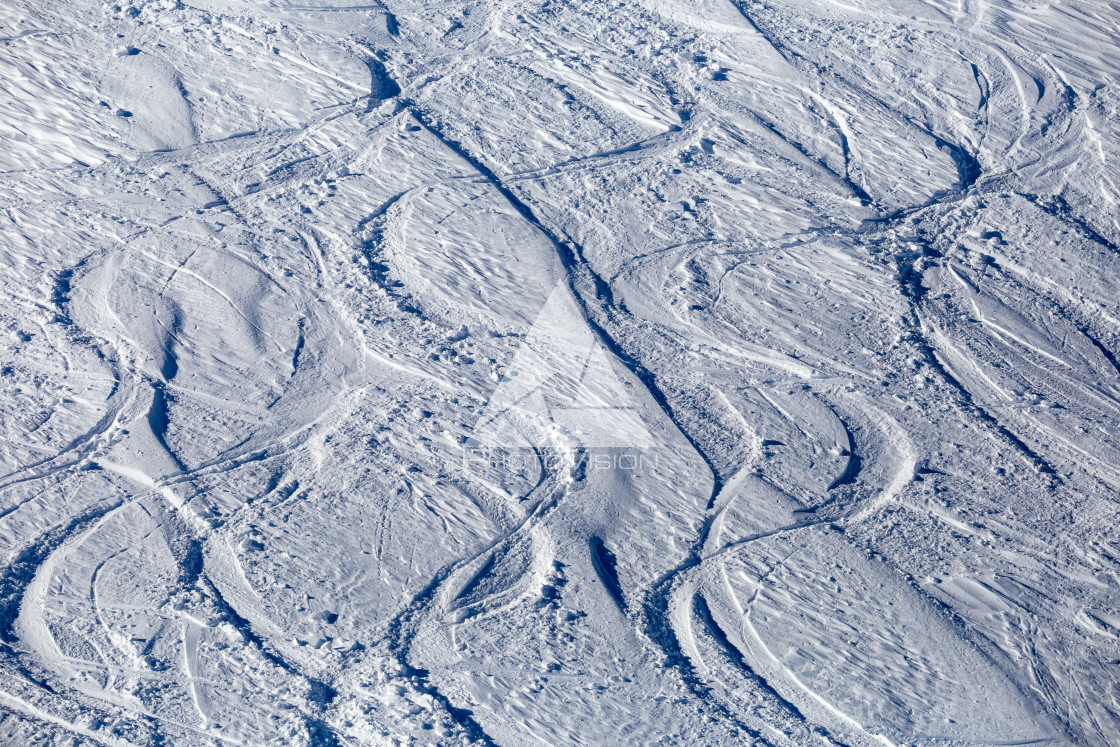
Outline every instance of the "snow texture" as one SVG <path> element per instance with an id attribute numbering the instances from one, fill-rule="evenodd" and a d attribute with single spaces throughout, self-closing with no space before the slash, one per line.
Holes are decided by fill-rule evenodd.
<path id="1" fill-rule="evenodd" d="M 331 0 L 5 0 L 0 9 L 0 745 L 740 745 L 809 746 L 1120 745 L 1120 8 L 1107 0 L 378 0 L 364 6 Z"/>

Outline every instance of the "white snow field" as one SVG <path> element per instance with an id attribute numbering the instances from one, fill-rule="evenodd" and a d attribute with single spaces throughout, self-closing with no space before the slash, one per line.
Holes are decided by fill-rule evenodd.
<path id="1" fill-rule="evenodd" d="M 372 0 L 3 0 L 0 20 L 0 745 L 748 745 L 801 746 L 1120 745 L 1120 5 L 1101 0 Z"/>

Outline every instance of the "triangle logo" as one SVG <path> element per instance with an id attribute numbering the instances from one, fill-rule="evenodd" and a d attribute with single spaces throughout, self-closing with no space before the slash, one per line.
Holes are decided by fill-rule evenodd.
<path id="1" fill-rule="evenodd" d="M 629 391 L 612 366 L 612 357 L 586 324 L 569 289 L 560 284 L 551 294 L 476 423 L 469 446 L 495 448 L 648 448 L 655 444 Z"/>

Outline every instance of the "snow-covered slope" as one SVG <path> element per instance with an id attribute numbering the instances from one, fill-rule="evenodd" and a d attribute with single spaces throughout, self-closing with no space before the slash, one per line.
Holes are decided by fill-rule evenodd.
<path id="1" fill-rule="evenodd" d="M 1120 186 L 1120 10 L 1105 0 L 881 0 L 388 0 L 365 6 L 314 0 L 8 1 L 0 9 L 0 434 L 0 743 L 14 745 L 730 744 L 813 745 L 1120 744 Z"/>

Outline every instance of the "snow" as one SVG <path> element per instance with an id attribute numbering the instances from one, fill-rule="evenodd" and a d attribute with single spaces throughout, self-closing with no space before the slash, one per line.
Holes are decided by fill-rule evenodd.
<path id="1" fill-rule="evenodd" d="M 366 5 L 310 0 L 126 0 L 118 2 L 9 0 L 0 11 L 0 745 L 714 744 L 831 745 L 1120 744 L 1120 189 L 1112 165 L 1120 151 L 1120 13 L 1109 2 L 781 0 L 387 0 Z"/>

